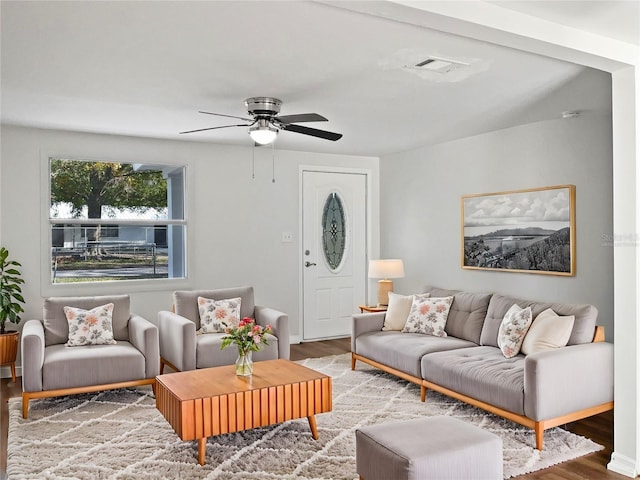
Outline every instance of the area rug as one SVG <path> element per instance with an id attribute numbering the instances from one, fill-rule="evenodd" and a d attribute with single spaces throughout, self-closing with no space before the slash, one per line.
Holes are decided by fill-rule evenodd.
<path id="1" fill-rule="evenodd" d="M 126 389 L 32 401 L 28 420 L 21 419 L 21 399 L 9 400 L 8 476 L 10 480 L 37 479 L 128 480 L 170 479 L 243 480 L 259 479 L 320 480 L 358 479 L 355 467 L 355 431 L 359 426 L 438 415 L 453 416 L 499 435 L 503 440 L 504 477 L 508 478 L 537 470 L 599 450 L 604 447 L 558 427 L 545 432 L 545 449 L 541 452 L 534 448 L 534 431 L 431 391 L 425 403 L 420 402 L 419 387 L 358 362 L 356 371 L 350 371 L 350 354 L 303 360 L 304 365 L 333 377 L 333 412 L 316 415 L 320 439 L 313 441 L 307 419 L 291 421 L 276 425 L 208 439 L 206 465 L 197 465 L 197 443 L 180 440 L 156 407 L 151 388 Z"/>

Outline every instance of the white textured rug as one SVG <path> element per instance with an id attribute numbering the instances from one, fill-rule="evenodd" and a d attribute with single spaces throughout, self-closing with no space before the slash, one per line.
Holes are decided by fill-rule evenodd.
<path id="1" fill-rule="evenodd" d="M 320 440 L 312 440 L 307 419 L 291 421 L 279 425 L 208 438 L 206 466 L 197 465 L 197 443 L 181 441 L 158 411 L 150 388 L 111 391 L 32 401 L 28 420 L 21 419 L 21 399 L 9 400 L 10 421 L 7 471 L 11 480 L 60 479 L 122 480 L 179 479 L 234 480 L 267 479 L 315 479 L 319 480 L 358 479 L 355 467 L 355 429 L 361 426 L 398 420 L 440 415 L 454 416 L 493 432 L 503 439 L 504 474 L 506 478 L 534 471 L 599 450 L 603 447 L 585 438 L 558 428 L 546 431 L 544 452 L 535 451 L 533 431 L 460 402 L 430 391 L 425 404 L 420 402 L 419 387 L 358 362 L 356 372 L 350 371 L 350 354 L 305 360 L 302 364 L 333 376 L 333 412 L 316 415 Z"/>

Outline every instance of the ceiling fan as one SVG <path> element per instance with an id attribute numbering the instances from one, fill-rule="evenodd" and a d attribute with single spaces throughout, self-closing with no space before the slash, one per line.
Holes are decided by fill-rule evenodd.
<path id="1" fill-rule="evenodd" d="M 259 145 L 266 145 L 272 143 L 280 130 L 284 130 L 333 141 L 339 140 L 343 135 L 338 133 L 298 125 L 296 123 L 327 121 L 327 118 L 315 113 L 310 113 L 278 116 L 283 101 L 270 97 L 251 97 L 244 101 L 248 113 L 251 118 L 201 111 L 198 113 L 238 119 L 248 123 L 219 126 L 179 132 L 185 134 L 231 127 L 249 127 L 248 132 L 252 139 Z"/>

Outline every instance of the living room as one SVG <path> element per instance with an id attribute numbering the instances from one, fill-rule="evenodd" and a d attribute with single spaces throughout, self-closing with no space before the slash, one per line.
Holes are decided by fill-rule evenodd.
<path id="1" fill-rule="evenodd" d="M 630 123 L 623 114 L 637 121 L 637 113 L 620 112 L 620 100 L 619 79 L 602 70 L 589 69 L 573 77 L 550 98 L 536 99 L 543 105 L 570 103 L 586 110 L 577 116 L 563 119 L 561 107 L 554 118 L 537 119 L 532 111 L 532 121 L 429 144 L 415 140 L 394 148 L 353 152 L 336 144 L 315 146 L 323 140 L 289 139 L 296 134 L 282 131 L 274 148 L 251 148 L 244 129 L 226 143 L 217 143 L 214 131 L 200 141 L 160 138 L 152 132 L 155 121 L 177 131 L 210 126 L 196 111 L 202 109 L 242 116 L 242 99 L 270 92 L 254 91 L 273 74 L 261 71 L 261 78 L 243 79 L 246 96 L 234 99 L 224 92 L 235 79 L 211 78 L 212 97 L 226 96 L 225 103 L 192 104 L 191 117 L 169 118 L 161 105 L 155 105 L 156 117 L 148 116 L 149 134 L 100 133 L 100 109 L 117 124 L 119 116 L 126 117 L 135 107 L 110 110 L 104 103 L 110 97 L 118 98 L 118 92 L 105 92 L 105 99 L 95 98 L 84 103 L 86 127 L 50 127 L 53 118 L 67 110 L 63 100 L 59 110 L 43 111 L 29 123 L 3 116 L 0 179 L 2 183 L 0 240 L 23 265 L 27 303 L 25 318 L 38 318 L 44 296 L 121 292 L 122 285 L 77 285 L 60 289 L 50 283 L 45 212 L 48 200 L 40 195 L 47 185 L 48 157 L 58 155 L 73 158 L 187 166 L 188 232 L 188 281 L 170 280 L 161 286 L 138 284 L 132 290 L 132 310 L 150 318 L 170 306 L 172 290 L 185 287 L 254 284 L 257 302 L 270 304 L 291 315 L 291 337 L 301 339 L 299 244 L 299 174 L 303 166 L 369 171 L 373 188 L 369 194 L 372 218 L 369 258 L 402 256 L 407 276 L 395 281 L 397 292 L 413 293 L 428 283 L 473 291 L 489 289 L 512 295 L 596 305 L 609 342 L 615 341 L 618 359 L 635 358 L 635 258 L 635 249 L 623 244 L 615 251 L 607 240 L 633 232 L 635 205 L 635 191 L 633 151 L 625 153 L 625 135 L 638 135 L 611 127 L 617 125 Z M 559 185 L 577 185 L 577 274 L 570 278 L 460 270 L 460 195 Z M 616 398 L 616 451 L 634 463 L 639 432 L 618 428 L 636 415 L 637 366 L 617 371 Z M 297 113 L 297 105 L 328 116 L 327 129 L 346 132 L 347 126 L 334 105 L 303 102 L 306 85 L 300 85 L 284 99 L 283 113 Z M 9 96 L 3 82 L 2 103 L 10 111 L 30 94 L 17 88 Z M 197 88 L 193 85 L 163 85 L 161 67 L 156 65 L 157 83 L 147 85 L 148 90 Z M 433 16 L 445 14 L 427 8 L 414 14 L 414 22 L 434 22 Z M 576 101 L 592 102 L 609 110 L 609 114 L 593 113 Z M 369 281 L 367 302 L 375 302 L 375 282 Z M 398 2 L 391 7 L 398 17 L 407 13 Z M 388 123 L 382 107 L 373 123 Z M 424 120 L 413 113 L 404 120 L 412 125 Z M 294 242 L 282 242 L 282 232 L 294 232 Z M 128 55 L 104 49 L 105 57 Z M 436 130 L 437 120 L 423 126 L 423 130 Z M 47 68 L 31 72 L 35 76 L 47 76 Z M 213 47 L 193 44 L 196 53 Z M 229 38 L 226 48 L 233 49 L 237 38 Z M 3 49 L 18 49 L 3 40 Z M 337 8 L 320 3 L 313 8 Z M 134 55 L 130 62 L 145 62 Z M 43 92 L 51 99 L 57 92 Z M 463 13 L 447 12 L 452 18 Z"/>

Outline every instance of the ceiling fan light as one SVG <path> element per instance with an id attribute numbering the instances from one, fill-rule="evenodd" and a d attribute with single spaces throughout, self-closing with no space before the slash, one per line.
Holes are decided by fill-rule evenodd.
<path id="1" fill-rule="evenodd" d="M 266 145 L 272 143 L 276 139 L 278 131 L 276 128 L 269 126 L 257 126 L 249 129 L 249 134 L 253 141 L 261 145 Z"/>

